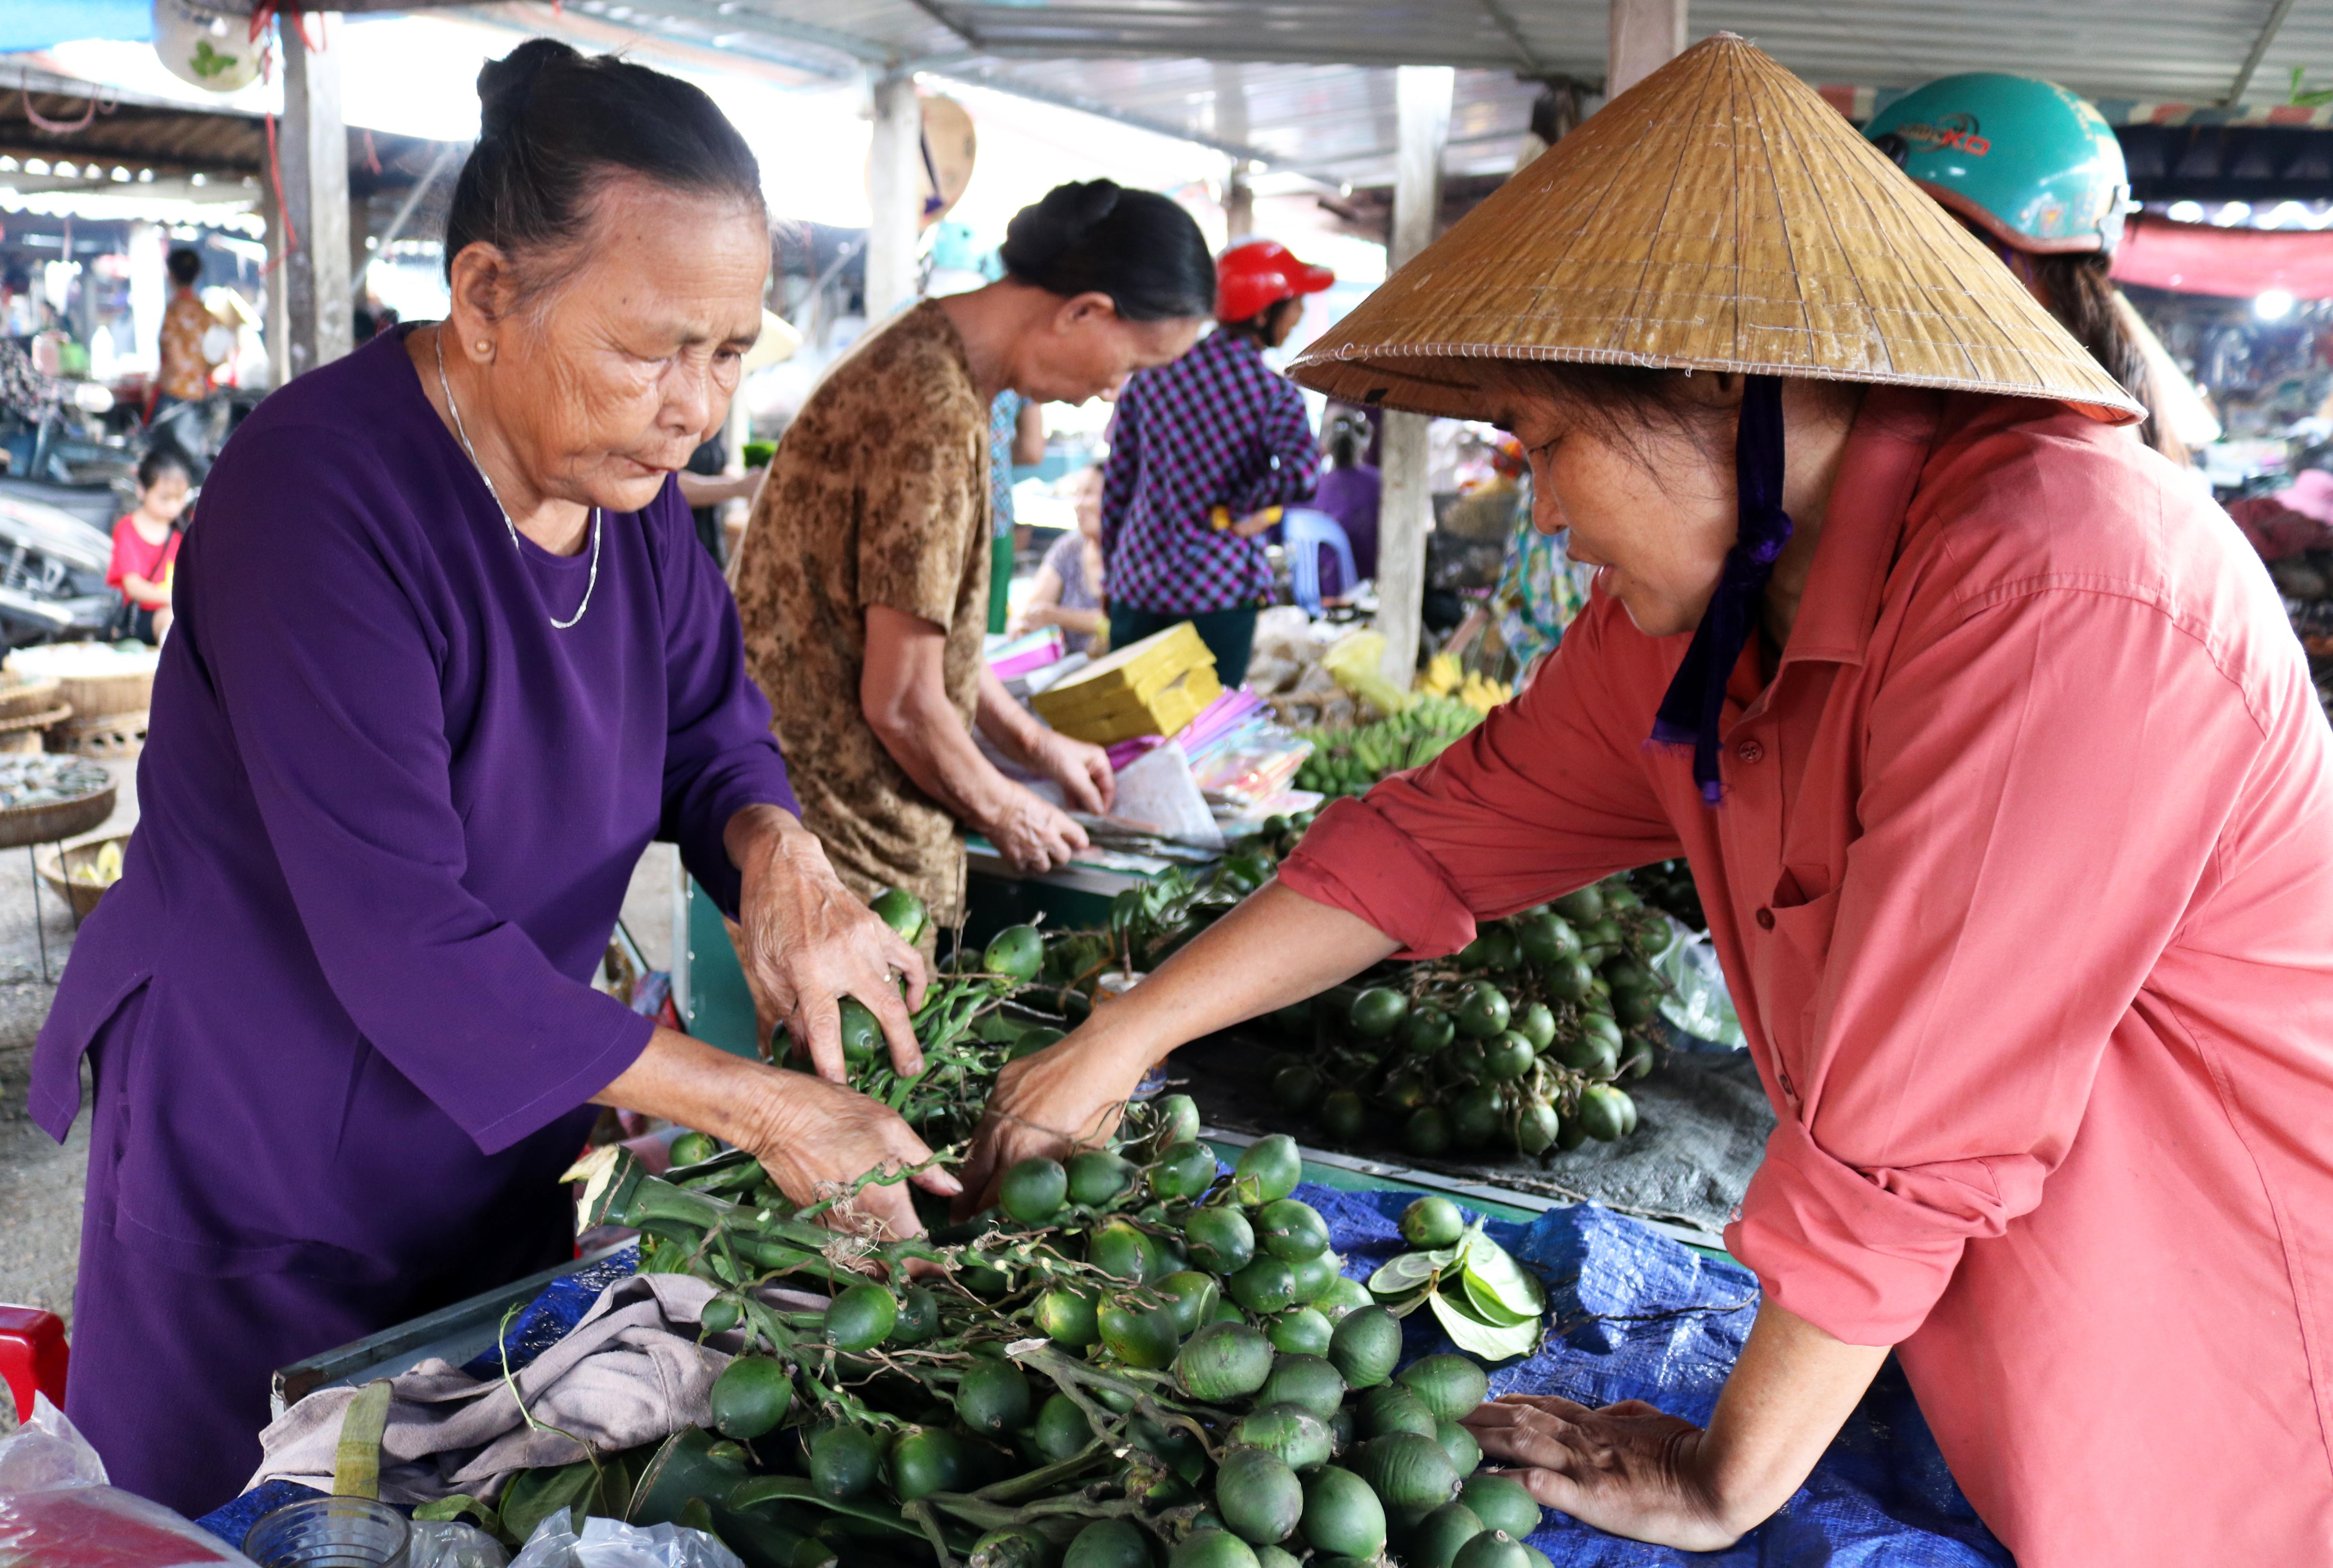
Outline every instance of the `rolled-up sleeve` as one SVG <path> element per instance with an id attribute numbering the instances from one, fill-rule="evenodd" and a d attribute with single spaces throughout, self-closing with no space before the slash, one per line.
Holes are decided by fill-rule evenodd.
<path id="1" fill-rule="evenodd" d="M 466 845 L 453 791 L 436 638 L 409 576 L 388 552 L 324 433 L 279 426 L 260 436 L 205 504 L 220 520 L 203 546 L 205 572 L 241 585 L 227 612 L 204 621 L 201 647 L 276 860 L 327 985 L 366 1040 L 490 1154 L 581 1106 L 628 1067 L 648 1042 L 653 1022 L 558 971 L 525 932 L 484 904 L 464 886 Z M 384 475 L 374 492 L 394 493 Z"/>
<path id="2" fill-rule="evenodd" d="M 666 617 L 668 722 L 659 837 L 676 845 L 688 871 L 731 919 L 737 915 L 742 881 L 723 844 L 726 825 L 740 809 L 763 803 L 800 815 L 772 725 L 768 702 L 746 674 L 736 604 L 709 554 L 696 542 L 675 486 L 669 485 L 655 505 L 665 512 L 657 533 L 667 541 Z"/>
<path id="3" fill-rule="evenodd" d="M 2077 1134 L 2098 1066 L 2152 968 L 2212 873 L 2213 846 L 2242 783 L 2230 760 L 2261 756 L 2262 732 L 2204 645 L 2152 603 L 2060 584 L 2023 588 L 1940 616 L 1933 636 L 1908 631 L 1871 707 L 1858 827 L 1839 884 L 1800 909 L 1775 907 L 1767 962 L 1809 964 L 1816 973 L 1810 1020 L 1774 1019 L 1782 1114 L 1726 1241 L 1778 1303 L 1844 1341 L 1895 1344 L 1916 1330 L 1951 1278 L 1970 1239 L 1993 1237 L 2032 1208 Z"/>
<path id="4" fill-rule="evenodd" d="M 1643 714 L 1634 729 L 1599 668 L 1617 605 L 1601 600 L 1572 630 L 1528 689 L 1425 768 L 1387 777 L 1360 799 L 1338 801 L 1324 811 L 1279 872 L 1282 883 L 1309 898 L 1350 912 L 1403 944 L 1403 957 L 1432 957 L 1455 951 L 1474 938 L 1476 918 L 1505 915 L 1624 869 L 1677 855 L 1682 848 L 1645 771 L 1640 753 Z"/>

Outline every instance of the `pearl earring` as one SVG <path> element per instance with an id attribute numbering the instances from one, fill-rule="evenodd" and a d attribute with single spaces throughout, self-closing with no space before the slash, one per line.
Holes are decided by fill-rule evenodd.
<path id="1" fill-rule="evenodd" d="M 491 346 L 489 342 L 481 339 L 476 346 L 477 351 L 482 355 L 490 352 Z"/>

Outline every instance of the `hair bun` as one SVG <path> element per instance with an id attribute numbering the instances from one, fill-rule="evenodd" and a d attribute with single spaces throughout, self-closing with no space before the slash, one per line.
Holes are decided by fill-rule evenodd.
<path id="1" fill-rule="evenodd" d="M 571 46 L 553 39 L 537 37 L 525 41 L 502 59 L 485 62 L 479 72 L 475 86 L 480 103 L 482 138 L 500 138 L 511 133 L 523 115 L 540 78 L 552 69 L 581 60 L 581 56 Z"/>
<path id="2" fill-rule="evenodd" d="M 1081 238 L 1084 232 L 1107 218 L 1118 205 L 1122 187 L 1107 177 L 1086 182 L 1073 182 L 1048 194 L 1048 202 L 1055 196 L 1066 196 L 1066 204 L 1073 209 L 1070 222 Z"/>
<path id="3" fill-rule="evenodd" d="M 1002 253 L 1008 266 L 1017 271 L 1042 272 L 1055 261 L 1077 246 L 1117 208 L 1123 188 L 1106 177 L 1090 181 L 1064 183 L 1052 188 L 1036 204 L 1020 210 L 1010 223 Z"/>
<path id="4" fill-rule="evenodd" d="M 1158 193 L 1098 179 L 1059 186 L 1013 216 L 999 254 L 1009 277 L 1069 299 L 1088 292 L 1104 293 L 1125 320 L 1143 321 L 1204 316 L 1214 309 L 1215 265 L 1195 221 L 1169 197 Z"/>

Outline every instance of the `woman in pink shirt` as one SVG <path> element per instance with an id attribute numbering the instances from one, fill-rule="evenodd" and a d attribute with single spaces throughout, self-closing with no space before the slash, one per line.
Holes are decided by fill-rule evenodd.
<path id="1" fill-rule="evenodd" d="M 2137 407 L 1982 250 L 1806 89 L 1740 40 L 1719 34 L 1615 100 L 1412 263 L 1298 363 L 1298 378 L 1349 400 L 1496 419 L 1531 453 L 1539 522 L 1601 571 L 1595 599 L 1530 689 L 1437 761 L 1325 812 L 1279 877 L 1067 1040 L 1006 1070 L 966 1178 L 969 1205 L 1011 1162 L 1095 1134 L 1147 1068 L 1181 1042 L 1308 995 L 1387 957 L 1447 954 L 1493 918 L 1647 861 L 1689 856 L 1778 1125 L 1726 1242 L 1764 1287 L 1755 1327 L 1706 1430 L 1636 1402 L 1596 1410 L 1542 1397 L 1485 1405 L 1469 1425 L 1546 1505 L 1616 1533 L 1699 1551 L 1724 1546 L 1788 1501 L 1893 1348 L 1962 1487 L 2024 1568 L 2333 1562 L 2333 744 L 2272 588 L 2228 519 L 2112 425 Z"/>

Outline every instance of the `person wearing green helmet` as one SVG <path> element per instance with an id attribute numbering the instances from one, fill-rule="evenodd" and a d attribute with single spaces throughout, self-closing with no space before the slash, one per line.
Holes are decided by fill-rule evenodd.
<path id="1" fill-rule="evenodd" d="M 1873 117 L 1865 134 L 1919 185 L 1988 244 L 2035 296 L 2149 413 L 2138 431 L 2146 444 L 2169 451 L 2149 368 L 2118 308 L 2109 268 L 2122 235 L 2130 189 L 2125 157 L 2111 128 L 2092 104 L 2052 82 L 2000 72 L 1971 72 L 1937 79 L 1898 99 Z"/>

